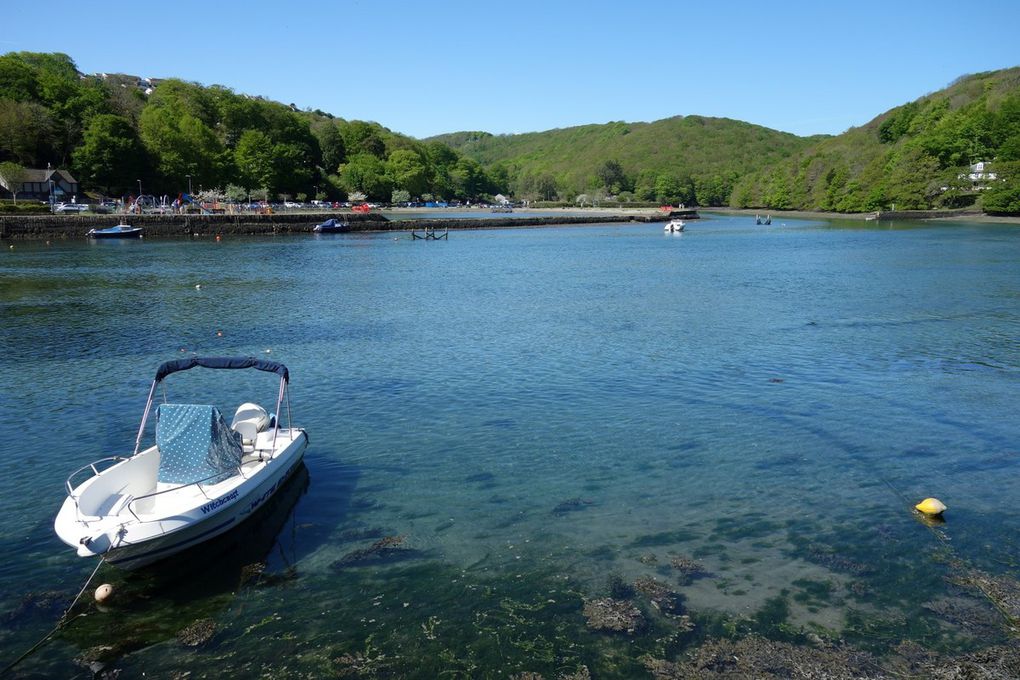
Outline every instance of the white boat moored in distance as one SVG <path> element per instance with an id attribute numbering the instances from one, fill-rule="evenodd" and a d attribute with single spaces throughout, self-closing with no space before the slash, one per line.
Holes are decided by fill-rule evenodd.
<path id="1" fill-rule="evenodd" d="M 131 457 L 108 457 L 80 468 L 66 482 L 68 494 L 54 522 L 55 533 L 83 557 L 100 556 L 109 563 L 131 570 L 161 560 L 217 536 L 242 523 L 268 501 L 298 467 L 308 443 L 307 432 L 291 425 L 288 390 L 289 372 L 283 364 L 251 357 L 194 357 L 163 363 L 156 372 Z M 255 369 L 280 375 L 276 412 L 287 398 L 288 428 L 281 428 L 278 418 L 253 402 L 240 405 L 229 427 L 214 405 L 154 403 L 158 386 L 171 374 L 197 367 L 216 369 Z M 155 444 L 140 451 L 149 413 L 155 411 Z"/>
<path id="2" fill-rule="evenodd" d="M 664 227 L 664 232 L 676 233 L 683 232 L 685 227 L 685 222 L 681 219 L 671 219 Z"/>

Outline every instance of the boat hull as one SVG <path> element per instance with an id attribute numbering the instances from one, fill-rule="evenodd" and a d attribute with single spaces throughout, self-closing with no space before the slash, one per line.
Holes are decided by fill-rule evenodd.
<path id="1" fill-rule="evenodd" d="M 88 237 L 94 239 L 137 239 L 142 237 L 142 228 L 123 228 L 119 229 L 115 227 L 108 229 L 93 229 L 88 232 Z"/>
<path id="2" fill-rule="evenodd" d="M 342 221 L 332 218 L 317 225 L 313 228 L 313 232 L 318 233 L 346 233 L 350 231 L 350 225 L 346 221 Z"/>
<path id="3" fill-rule="evenodd" d="M 76 547 L 80 556 L 102 556 L 105 561 L 125 570 L 137 569 L 164 559 L 214 538 L 240 525 L 272 498 L 299 466 L 308 443 L 307 434 L 302 430 L 296 430 L 292 441 L 255 474 L 230 489 L 178 514 L 139 521 L 128 521 L 118 527 L 92 536 L 89 541 L 80 543 Z M 57 532 L 70 546 L 74 532 L 66 530 L 70 523 L 78 524 L 74 518 L 76 510 L 72 499 L 67 499 L 56 520 Z"/>

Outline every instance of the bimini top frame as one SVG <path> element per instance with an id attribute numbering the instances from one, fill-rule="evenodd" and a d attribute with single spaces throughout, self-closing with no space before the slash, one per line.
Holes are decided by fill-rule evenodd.
<path id="1" fill-rule="evenodd" d="M 138 454 L 149 414 L 158 385 L 168 376 L 174 373 L 200 367 L 215 369 L 244 369 L 253 368 L 257 370 L 274 373 L 280 376 L 280 385 L 275 413 L 279 413 L 285 395 L 287 399 L 288 428 L 291 426 L 291 412 L 287 386 L 289 382 L 289 372 L 286 366 L 278 362 L 250 357 L 193 357 L 165 362 L 159 366 L 152 384 L 139 430 L 133 455 Z M 276 437 L 280 428 L 278 416 L 274 426 L 273 446 L 275 450 Z"/>

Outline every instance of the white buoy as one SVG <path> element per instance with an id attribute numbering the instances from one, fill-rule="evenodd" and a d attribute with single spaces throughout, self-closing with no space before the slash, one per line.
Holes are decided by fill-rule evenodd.
<path id="1" fill-rule="evenodd" d="M 195 287 L 196 290 L 200 290 L 201 288 L 201 284 L 196 284 Z"/>
<path id="2" fill-rule="evenodd" d="M 96 603 L 102 603 L 108 599 L 113 593 L 113 587 L 109 584 L 101 584 L 95 591 L 94 596 Z"/>

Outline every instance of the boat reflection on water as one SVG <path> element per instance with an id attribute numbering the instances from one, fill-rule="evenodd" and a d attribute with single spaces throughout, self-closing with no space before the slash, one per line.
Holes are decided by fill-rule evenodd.
<path id="1" fill-rule="evenodd" d="M 128 653 L 178 637 L 181 631 L 200 619 L 214 618 L 226 610 L 245 587 L 268 586 L 295 578 L 296 542 L 295 507 L 310 485 L 310 476 L 307 468 L 302 461 L 291 476 L 266 505 L 238 527 L 216 538 L 160 562 L 129 572 L 103 567 L 92 586 L 110 578 L 115 594 L 108 604 L 76 620 L 62 631 L 61 637 L 78 647 L 87 661 L 101 664 L 110 662 Z"/>
<path id="2" fill-rule="evenodd" d="M 169 558 L 138 570 L 139 579 L 171 588 L 177 581 L 186 581 L 182 586 L 190 593 L 200 595 L 196 588 L 211 594 L 224 590 L 236 590 L 244 572 L 254 565 L 266 562 L 278 541 L 281 547 L 277 553 L 286 567 L 292 567 L 294 560 L 293 511 L 298 501 L 306 492 L 311 478 L 305 465 L 302 461 L 286 482 L 256 514 L 237 527 L 210 541 L 196 546 Z M 280 534 L 291 519 L 291 534 L 285 537 Z"/>

